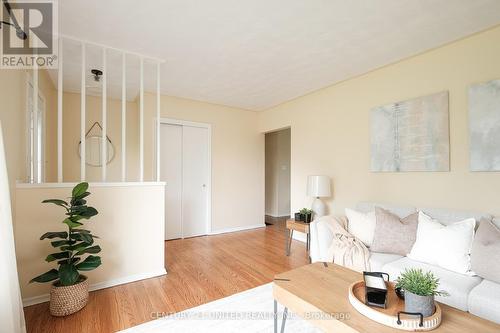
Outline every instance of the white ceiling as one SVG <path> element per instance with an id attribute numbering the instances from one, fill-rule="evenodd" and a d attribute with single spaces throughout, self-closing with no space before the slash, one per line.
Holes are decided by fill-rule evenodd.
<path id="1" fill-rule="evenodd" d="M 164 94 L 255 110 L 262 110 L 310 92 L 488 28 L 500 23 L 500 1 L 496 0 L 283 0 L 215 0 L 207 1 L 185 0 L 60 0 L 60 27 L 63 34 L 163 59 L 161 89 Z M 65 54 L 65 89 L 79 91 L 80 78 L 78 45 L 68 46 Z M 110 54 L 109 69 L 110 95 L 118 98 L 120 94 L 120 55 Z M 138 84 L 138 59 L 130 59 L 128 95 L 136 97 Z M 100 66 L 100 50 L 89 50 L 88 60 L 91 66 Z M 146 75 L 146 90 L 155 91 L 155 75 Z M 154 74 L 152 65 L 146 67 L 147 73 Z"/>

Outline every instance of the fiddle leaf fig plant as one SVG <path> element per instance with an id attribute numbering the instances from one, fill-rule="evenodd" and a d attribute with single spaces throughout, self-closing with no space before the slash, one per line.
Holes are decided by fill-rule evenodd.
<path id="1" fill-rule="evenodd" d="M 57 248 L 56 252 L 49 254 L 45 260 L 50 263 L 56 261 L 58 269 L 55 268 L 32 279 L 30 283 L 35 282 L 44 283 L 56 280 L 56 285 L 63 286 L 70 286 L 85 280 L 79 272 L 93 270 L 101 265 L 101 257 L 93 255 L 101 251 L 100 245 L 94 245 L 94 240 L 99 238 L 83 227 L 85 222 L 99 213 L 94 207 L 88 206 L 86 198 L 91 194 L 88 190 L 89 184 L 84 181 L 74 187 L 69 201 L 58 199 L 50 199 L 42 201 L 42 203 L 50 203 L 62 207 L 65 211 L 65 219 L 61 222 L 67 226 L 67 231 L 47 232 L 40 237 L 40 240 L 49 239 L 53 248 Z M 83 255 L 89 255 L 83 259 Z"/>

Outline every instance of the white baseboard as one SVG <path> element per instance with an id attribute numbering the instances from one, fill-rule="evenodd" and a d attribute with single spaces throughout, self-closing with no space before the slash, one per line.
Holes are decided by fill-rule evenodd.
<path id="1" fill-rule="evenodd" d="M 165 268 L 157 271 L 146 273 L 132 275 L 116 279 L 110 280 L 105 281 L 89 285 L 89 290 L 92 291 L 103 289 L 115 286 L 142 280 L 160 276 L 168 274 Z M 36 296 L 22 299 L 24 307 L 37 304 L 45 302 L 48 302 L 50 297 L 49 294 L 44 294 L 42 295 Z"/>
<path id="2" fill-rule="evenodd" d="M 285 217 L 289 217 L 292 216 L 288 213 L 281 214 L 277 214 L 265 213 L 266 216 L 269 216 L 275 218 Z"/>
<path id="3" fill-rule="evenodd" d="M 217 230 L 211 232 L 210 235 L 215 235 L 219 234 L 235 232 L 242 231 L 259 228 L 266 227 L 265 224 L 256 224 L 254 225 L 246 226 L 230 228 L 223 229 Z"/>

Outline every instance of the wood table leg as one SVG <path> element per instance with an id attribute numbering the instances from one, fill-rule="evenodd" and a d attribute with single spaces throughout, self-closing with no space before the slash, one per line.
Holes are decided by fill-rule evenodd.
<path id="1" fill-rule="evenodd" d="M 290 231 L 287 229 L 285 229 L 285 255 L 287 256 L 289 255 L 288 250 L 288 237 L 290 237 Z"/>
<path id="2" fill-rule="evenodd" d="M 291 251 L 291 246 L 293 238 L 293 230 L 290 230 L 288 239 L 287 256 L 289 256 Z"/>

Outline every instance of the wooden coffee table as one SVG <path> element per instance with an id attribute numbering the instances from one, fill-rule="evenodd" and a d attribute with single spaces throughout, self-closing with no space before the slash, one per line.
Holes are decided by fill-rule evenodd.
<path id="1" fill-rule="evenodd" d="M 362 315 L 353 308 L 348 299 L 348 289 L 351 284 L 362 279 L 362 274 L 332 263 L 313 263 L 275 276 L 273 286 L 274 308 L 274 332 L 278 330 L 277 306 L 278 302 L 285 307 L 280 332 L 284 331 L 288 310 L 308 321 L 325 332 L 346 333 L 389 333 L 404 332 L 375 322 Z M 469 333 L 500 333 L 500 325 L 494 323 L 462 311 L 440 303 L 443 314 L 441 326 L 431 332 L 440 333 L 456 333 L 460 332 Z"/>

